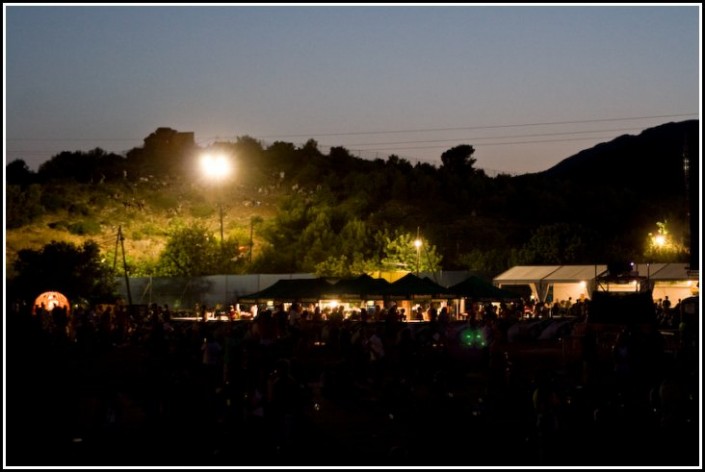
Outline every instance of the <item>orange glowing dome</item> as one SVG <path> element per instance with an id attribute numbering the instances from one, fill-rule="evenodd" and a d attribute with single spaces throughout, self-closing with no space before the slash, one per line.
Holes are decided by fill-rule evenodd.
<path id="1" fill-rule="evenodd" d="M 57 306 L 66 309 L 68 314 L 70 311 L 70 305 L 66 296 L 59 292 L 53 291 L 49 291 L 41 294 L 35 299 L 33 306 L 32 313 L 36 314 L 37 307 L 43 306 L 46 310 L 50 311 Z"/>

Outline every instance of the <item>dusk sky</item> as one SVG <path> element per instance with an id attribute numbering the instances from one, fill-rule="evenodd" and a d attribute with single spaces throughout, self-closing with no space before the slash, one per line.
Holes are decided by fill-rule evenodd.
<path id="1" fill-rule="evenodd" d="M 361 158 L 386 158 L 393 153 L 413 163 L 426 162 L 439 166 L 442 152 L 460 144 L 473 144 L 479 169 L 517 174 L 543 171 L 585 148 L 664 123 L 699 118 L 701 109 L 701 4 L 608 6 L 466 5 L 340 6 L 269 5 L 39 6 L 4 4 L 5 117 L 5 164 L 22 158 L 32 170 L 61 151 L 86 151 L 99 147 L 118 154 L 142 145 L 144 138 L 161 126 L 194 133 L 199 146 L 248 135 L 268 145 L 277 140 L 301 145 L 313 137 L 324 154 L 333 146 L 343 146 Z"/>

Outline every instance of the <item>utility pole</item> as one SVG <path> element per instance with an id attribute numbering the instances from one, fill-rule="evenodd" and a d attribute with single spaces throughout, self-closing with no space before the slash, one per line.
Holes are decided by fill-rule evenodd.
<path id="1" fill-rule="evenodd" d="M 249 264 L 252 264 L 253 242 L 253 231 L 254 227 L 255 217 L 251 217 L 250 226 L 250 231 L 249 252 Z"/>
<path id="2" fill-rule="evenodd" d="M 223 216 L 223 206 L 221 201 L 218 202 L 219 209 L 220 229 L 220 233 L 221 247 L 223 246 L 224 242 L 224 237 Z"/>
<path id="3" fill-rule="evenodd" d="M 129 281 L 126 259 L 125 251 L 124 246 L 124 237 L 122 233 L 121 226 L 119 226 L 118 229 L 117 241 L 120 243 L 122 251 L 123 267 L 126 286 L 127 293 L 128 297 L 128 305 L 131 310 L 132 304 L 132 300 Z M 117 258 L 117 248 L 116 250 L 115 258 Z"/>
<path id="4" fill-rule="evenodd" d="M 420 227 L 417 226 L 417 236 L 415 242 L 414 240 L 414 244 L 416 248 L 417 253 L 416 264 L 416 275 L 418 278 L 419 274 L 420 252 L 420 247 L 421 249 L 422 242 L 420 238 Z"/>

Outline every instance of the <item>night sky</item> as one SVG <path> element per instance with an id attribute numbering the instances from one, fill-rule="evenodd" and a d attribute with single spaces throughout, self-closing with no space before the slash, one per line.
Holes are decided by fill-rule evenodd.
<path id="1" fill-rule="evenodd" d="M 666 122 L 698 118 L 700 109 L 700 4 L 603 6 L 582 5 L 546 6 L 528 4 L 474 6 L 458 4 L 381 6 L 337 5 L 153 5 L 31 6 L 24 4 L 5 4 L 5 164 L 22 158 L 32 170 L 61 151 L 86 151 L 99 147 L 118 154 L 138 146 L 159 126 L 194 132 L 199 146 L 247 135 L 269 144 L 279 140 L 301 145 L 313 137 L 325 153 L 333 146 L 343 146 L 361 158 L 384 158 L 393 153 L 414 163 L 423 162 L 439 165 L 441 152 L 461 144 L 473 144 L 478 167 L 494 172 L 522 173 L 543 171 L 577 152 L 625 134 L 634 134 Z"/>

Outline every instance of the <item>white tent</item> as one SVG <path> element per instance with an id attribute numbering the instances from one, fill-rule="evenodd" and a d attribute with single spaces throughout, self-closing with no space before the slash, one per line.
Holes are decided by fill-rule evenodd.
<path id="1" fill-rule="evenodd" d="M 572 265 L 516 266 L 499 275 L 493 279 L 494 284 L 501 288 L 510 285 L 528 285 L 531 289 L 533 297 L 538 300 L 545 301 L 550 293 L 553 301 L 566 300 L 570 297 L 575 300 L 584 296 L 589 298 L 596 287 L 598 278 L 607 273 L 607 264 L 598 264 L 596 265 Z M 681 299 L 699 292 L 699 271 L 689 271 L 687 263 L 654 263 L 650 264 L 635 264 L 632 274 L 647 278 L 653 289 L 653 299 L 657 300 L 668 295 L 674 304 Z"/>
<path id="2" fill-rule="evenodd" d="M 668 264 L 662 264 L 662 267 L 653 267 L 657 264 L 653 264 L 650 268 L 648 277 L 653 281 L 653 290 L 652 295 L 654 300 L 657 301 L 668 296 L 674 306 L 680 300 L 694 295 L 699 294 L 699 271 L 690 271 L 687 263 L 670 263 Z"/>
<path id="3" fill-rule="evenodd" d="M 549 288 L 548 283 L 543 280 L 562 266 L 557 265 L 551 266 L 516 266 L 501 274 L 493 279 L 494 284 L 499 287 L 503 288 L 508 285 L 528 285 L 531 289 L 533 299 L 545 300 Z"/>
<path id="4" fill-rule="evenodd" d="M 607 265 L 581 265 L 523 266 L 516 266 L 501 274 L 493 279 L 494 284 L 500 287 L 504 287 L 508 285 L 528 285 L 531 289 L 532 295 L 536 300 L 546 301 L 550 293 L 554 301 L 571 299 L 575 300 L 585 297 L 589 298 L 595 287 L 595 279 L 607 270 Z"/>

